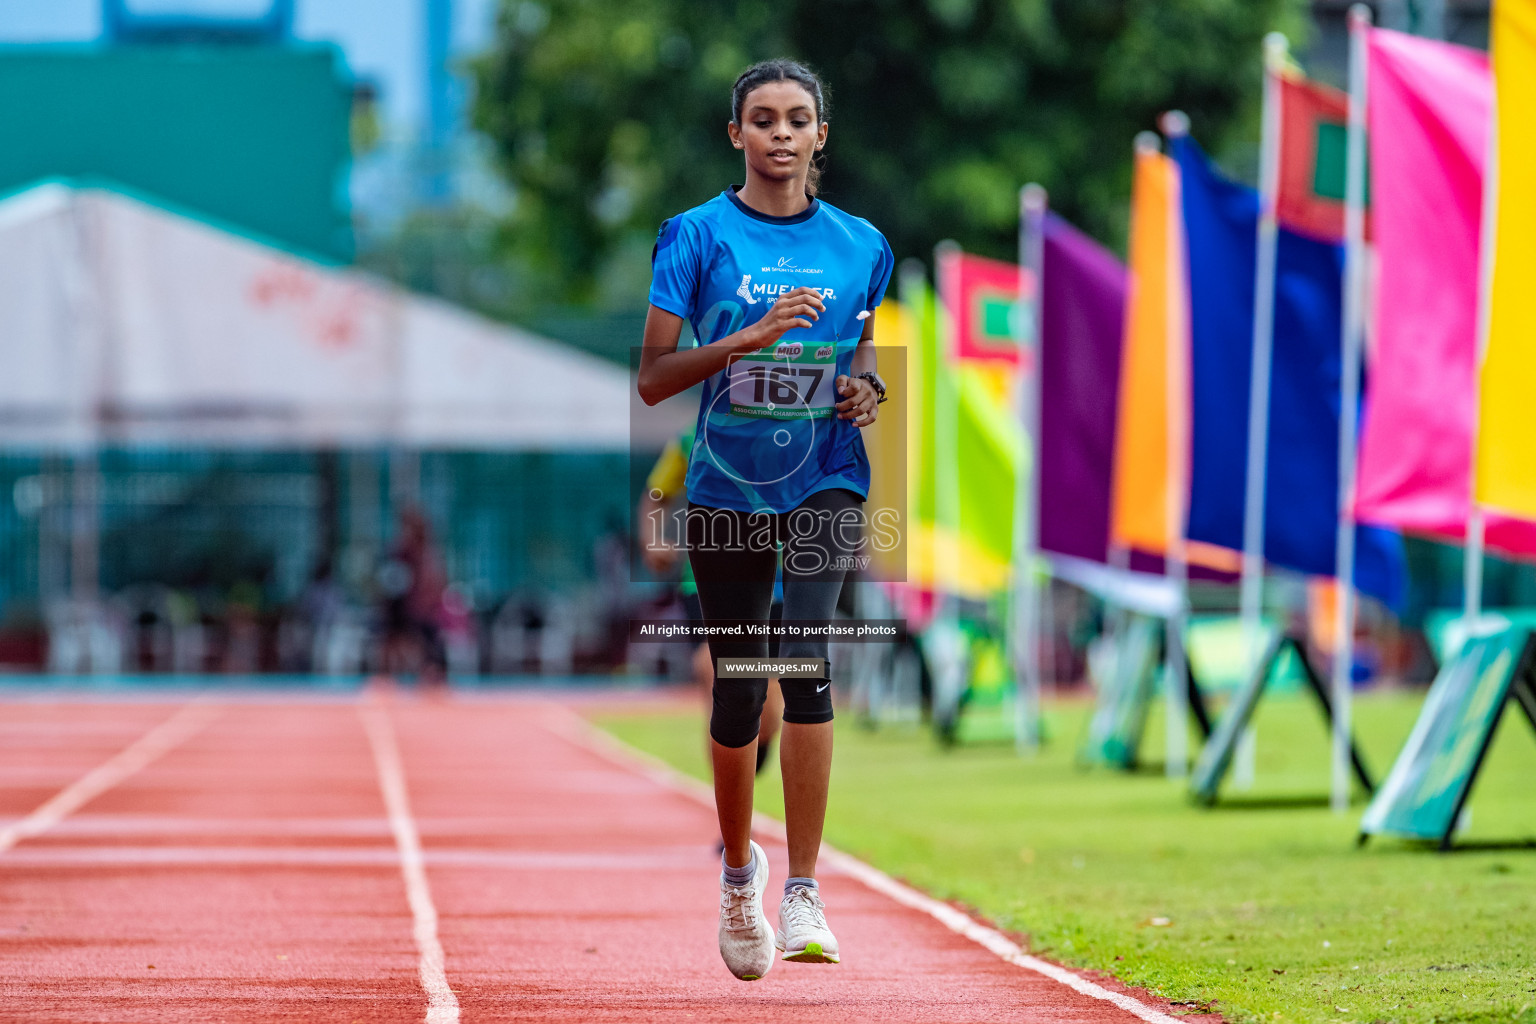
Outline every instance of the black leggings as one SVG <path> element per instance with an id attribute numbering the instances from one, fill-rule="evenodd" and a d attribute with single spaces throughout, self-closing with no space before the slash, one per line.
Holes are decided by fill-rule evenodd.
<path id="1" fill-rule="evenodd" d="M 777 544 L 783 543 L 783 621 L 831 622 L 852 557 L 863 540 L 861 496 L 837 487 L 817 492 L 787 513 L 747 512 L 689 504 L 686 525 L 689 555 L 705 620 L 763 623 L 768 621 L 778 560 Z M 767 677 L 720 677 L 719 658 L 768 658 L 767 638 L 710 639 L 708 646 L 716 668 L 710 736 L 724 747 L 740 748 L 755 740 L 766 695 Z M 830 679 L 780 679 L 785 722 L 815 724 L 833 720 Z M 777 658 L 821 658 L 826 665 L 829 640 L 825 636 L 781 639 Z"/>

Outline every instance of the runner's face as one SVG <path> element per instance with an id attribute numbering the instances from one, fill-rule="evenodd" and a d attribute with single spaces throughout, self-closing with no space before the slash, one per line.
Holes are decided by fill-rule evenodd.
<path id="1" fill-rule="evenodd" d="M 813 154 L 824 144 L 828 125 L 818 122 L 814 98 L 802 85 L 790 81 L 764 83 L 750 92 L 743 101 L 740 125 L 732 124 L 729 128 L 733 144 L 744 151 L 749 170 L 771 180 L 805 180 Z"/>

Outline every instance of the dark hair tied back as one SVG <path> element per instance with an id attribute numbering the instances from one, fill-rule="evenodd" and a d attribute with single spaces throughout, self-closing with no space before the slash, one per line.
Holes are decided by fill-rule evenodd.
<path id="1" fill-rule="evenodd" d="M 732 89 L 732 122 L 740 126 L 743 104 L 753 90 L 764 84 L 781 81 L 793 82 L 803 87 L 812 97 L 818 124 L 827 122 L 829 113 L 825 87 L 818 76 L 803 64 L 783 57 L 760 62 L 751 66 L 738 77 Z M 807 192 L 814 196 L 818 192 L 823 156 L 818 152 L 813 157 L 807 176 Z"/>

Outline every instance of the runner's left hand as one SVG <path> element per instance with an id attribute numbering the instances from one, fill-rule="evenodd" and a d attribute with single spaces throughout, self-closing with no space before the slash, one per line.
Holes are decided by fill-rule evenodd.
<path id="1" fill-rule="evenodd" d="M 836 404 L 839 418 L 853 421 L 855 426 L 864 427 L 873 423 L 877 418 L 878 395 L 871 383 L 862 378 L 839 375 L 835 382 L 839 394 L 843 396 L 843 400 Z"/>

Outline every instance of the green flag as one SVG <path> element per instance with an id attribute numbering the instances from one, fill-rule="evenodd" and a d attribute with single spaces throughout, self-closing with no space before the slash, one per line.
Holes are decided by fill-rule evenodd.
<path id="1" fill-rule="evenodd" d="M 941 353 L 937 305 L 932 290 L 926 289 L 906 309 L 919 326 L 917 351 L 909 357 L 911 435 L 909 441 L 915 484 L 910 504 L 916 533 L 913 546 L 913 582 L 978 597 L 992 595 L 1007 586 L 1013 546 L 1013 512 L 1016 476 L 1028 466 L 1027 444 L 1014 412 L 998 396 L 987 368 L 964 364 L 956 366 Z M 953 479 L 959 495 L 955 503 L 943 500 L 939 490 Z"/>

